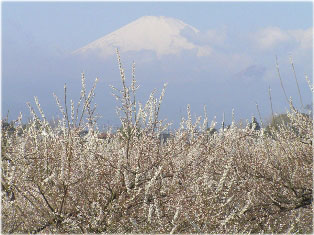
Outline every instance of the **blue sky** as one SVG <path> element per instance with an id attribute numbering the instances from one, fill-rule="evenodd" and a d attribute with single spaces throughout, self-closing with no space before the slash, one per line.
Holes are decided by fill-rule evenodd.
<path id="1" fill-rule="evenodd" d="M 80 72 L 85 71 L 92 81 L 95 76 L 105 77 L 99 88 L 101 108 L 112 111 L 100 112 L 104 116 L 103 122 L 116 123 L 113 100 L 107 85 L 111 83 L 118 84 L 119 77 L 115 58 L 96 62 L 92 60 L 78 63 L 71 59 L 71 52 L 86 45 L 91 42 L 106 35 L 143 16 L 164 16 L 178 19 L 202 32 L 212 32 L 218 39 L 210 44 L 213 49 L 215 58 L 204 58 L 194 64 L 195 59 L 186 54 L 177 59 L 176 64 L 172 64 L 174 60 L 170 57 L 160 58 L 152 63 L 139 63 L 137 69 L 139 79 L 142 83 L 144 98 L 153 87 L 161 88 L 163 82 L 168 82 L 169 86 L 165 101 L 164 116 L 176 123 L 179 119 L 178 113 L 185 115 L 186 104 L 190 103 L 195 114 L 202 115 L 202 106 L 206 105 L 210 113 L 209 117 L 217 116 L 218 120 L 224 110 L 228 115 L 234 107 L 238 118 L 249 119 L 251 114 L 256 114 L 254 100 L 259 102 L 265 119 L 270 111 L 268 102 L 267 89 L 270 84 L 274 93 L 276 111 L 281 112 L 287 107 L 275 73 L 274 59 L 277 54 L 283 76 L 290 79 L 286 81 L 287 90 L 297 103 L 298 99 L 289 62 L 289 53 L 293 56 L 305 104 L 312 102 L 303 74 L 307 72 L 312 78 L 312 47 L 308 46 L 308 33 L 312 26 L 312 2 L 306 2 L 200 2 L 196 3 L 192 2 L 96 2 L 92 3 L 82 2 L 31 2 L 4 2 L 2 6 L 2 115 L 9 109 L 11 118 L 15 118 L 20 110 L 27 116 L 26 101 L 32 101 L 32 96 L 37 96 L 48 115 L 55 116 L 56 112 L 51 90 L 61 95 L 64 82 L 72 85 L 74 97 L 80 85 Z M 130 54 L 123 58 L 126 66 L 130 65 Z M 275 39 L 269 39 L 269 34 L 276 35 Z M 228 63 L 226 71 L 223 63 Z M 230 94 L 237 90 L 238 95 Z M 218 87 L 221 92 L 216 94 Z M 142 58 L 136 55 L 132 58 Z M 181 97 L 179 102 L 175 97 Z M 90 64 L 99 65 L 94 67 Z M 106 76 L 111 78 L 105 80 Z M 148 76 L 152 78 L 143 79 Z"/>
<path id="2" fill-rule="evenodd" d="M 31 3 L 23 2 L 12 3 L 6 2 L 2 6 L 3 34 L 4 39 L 17 31 L 23 36 L 32 40 L 36 43 L 58 47 L 66 51 L 73 50 L 86 44 L 91 41 L 111 32 L 142 16 L 149 15 L 161 15 L 176 18 L 196 27 L 200 30 L 215 29 L 223 27 L 227 27 L 235 31 L 246 33 L 253 30 L 267 26 L 277 26 L 283 29 L 300 28 L 307 28 L 312 26 L 312 2 L 301 3 L 293 2 L 254 2 L 250 3 L 242 2 L 223 2 L 219 3 L 213 2 L 168 2 L 153 3 L 151 2 L 96 2 L 92 3 L 76 2 L 61 3 L 55 2 L 35 2 Z"/>

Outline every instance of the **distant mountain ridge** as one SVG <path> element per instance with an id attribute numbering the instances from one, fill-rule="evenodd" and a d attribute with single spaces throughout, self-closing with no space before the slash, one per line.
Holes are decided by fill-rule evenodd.
<path id="1" fill-rule="evenodd" d="M 200 46 L 194 43 L 185 36 L 184 37 L 184 32 L 188 32 L 190 34 L 195 34 L 199 33 L 199 30 L 187 24 L 180 20 L 163 16 L 144 16 L 126 25 L 115 31 L 104 36 L 73 52 L 73 54 L 80 55 L 95 53 L 102 57 L 106 57 L 115 53 L 115 49 L 119 48 L 121 52 L 149 50 L 155 52 L 159 56 L 172 54 L 176 54 L 184 50 L 195 50 L 198 56 L 208 55 L 211 51 L 211 48 Z"/>

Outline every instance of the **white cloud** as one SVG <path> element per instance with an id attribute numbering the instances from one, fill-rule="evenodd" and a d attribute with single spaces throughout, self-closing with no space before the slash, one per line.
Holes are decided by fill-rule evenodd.
<path id="1" fill-rule="evenodd" d="M 306 30 L 292 30 L 288 31 L 289 35 L 297 42 L 302 49 L 311 49 L 313 46 L 313 28 L 310 28 Z"/>
<path id="2" fill-rule="evenodd" d="M 208 30 L 204 32 L 191 30 L 190 28 L 186 27 L 181 31 L 181 35 L 186 38 L 191 42 L 195 44 L 200 46 L 207 45 L 220 45 L 225 42 L 226 36 L 226 28 L 222 28 L 221 30 L 213 30 L 215 29 Z"/>
<path id="3" fill-rule="evenodd" d="M 198 47 L 197 54 L 198 57 L 207 56 L 211 55 L 213 50 L 212 49 L 212 48 L 208 46 L 206 46 L 200 47 L 202 46 Z"/>
<path id="4" fill-rule="evenodd" d="M 289 39 L 289 34 L 283 31 L 279 28 L 275 27 L 270 27 L 261 30 L 257 32 L 252 35 L 252 38 L 257 46 L 261 49 L 270 49 L 282 42 L 290 40 Z"/>
<path id="5" fill-rule="evenodd" d="M 219 31 L 215 30 L 209 30 L 204 33 L 204 39 L 208 42 L 212 44 L 221 44 L 225 42 L 227 35 L 226 28 L 223 28 L 223 29 Z"/>
<path id="6" fill-rule="evenodd" d="M 271 49 L 277 46 L 282 44 L 291 43 L 295 45 L 295 47 L 299 47 L 301 49 L 307 49 L 312 48 L 313 44 L 313 28 L 306 29 L 290 30 L 283 30 L 277 27 L 269 27 L 260 30 L 252 34 L 251 38 L 256 47 L 263 50 Z"/>

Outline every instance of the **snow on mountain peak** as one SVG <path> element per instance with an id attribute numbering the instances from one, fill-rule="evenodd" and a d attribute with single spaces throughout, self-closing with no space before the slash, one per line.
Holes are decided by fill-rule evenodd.
<path id="1" fill-rule="evenodd" d="M 177 19 L 161 16 L 144 16 L 101 38 L 75 51 L 74 54 L 85 54 L 91 52 L 96 53 L 104 57 L 114 54 L 117 47 L 122 52 L 147 50 L 154 51 L 159 56 L 170 54 L 176 54 L 183 50 L 187 50 L 196 49 L 199 56 L 205 55 L 210 53 L 210 47 L 203 48 L 195 44 L 182 35 L 183 30 L 192 33 L 197 34 L 199 31 L 195 28 Z"/>

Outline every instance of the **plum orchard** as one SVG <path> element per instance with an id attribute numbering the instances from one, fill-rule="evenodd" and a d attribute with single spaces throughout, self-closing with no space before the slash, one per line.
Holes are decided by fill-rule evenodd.
<path id="1" fill-rule="evenodd" d="M 168 124 L 158 118 L 164 90 L 158 99 L 152 93 L 146 103 L 142 104 L 136 100 L 137 87 L 133 69 L 133 78 L 131 84 L 127 85 L 123 68 L 118 55 L 122 85 L 121 90 L 113 87 L 117 99 L 121 104 L 117 111 L 120 117 L 122 128 L 115 133 L 107 132 L 108 138 L 97 138 L 100 134 L 97 128 L 95 109 L 93 102 L 95 86 L 87 93 L 83 74 L 81 97 L 77 105 L 67 100 L 65 87 L 64 105 L 56 98 L 62 117 L 53 128 L 47 120 L 37 100 L 35 99 L 39 115 L 30 107 L 32 118 L 26 126 L 21 124 L 21 116 L 15 123 L 15 132 L 2 129 L 2 233 L 9 233 L 312 233 L 312 168 L 313 160 L 312 156 L 313 122 L 311 117 L 304 115 L 294 108 L 291 101 L 290 110 L 287 114 L 290 120 L 289 125 L 277 126 L 266 133 L 264 127 L 259 130 L 249 125 L 243 130 L 232 123 L 230 128 L 212 132 L 215 123 L 208 129 L 206 114 L 192 123 L 190 111 L 188 106 L 187 118 L 181 121 L 180 126 L 167 141 L 160 141 L 160 134 L 168 128 Z M 78 134 L 87 128 L 89 133 L 83 137 Z"/>

